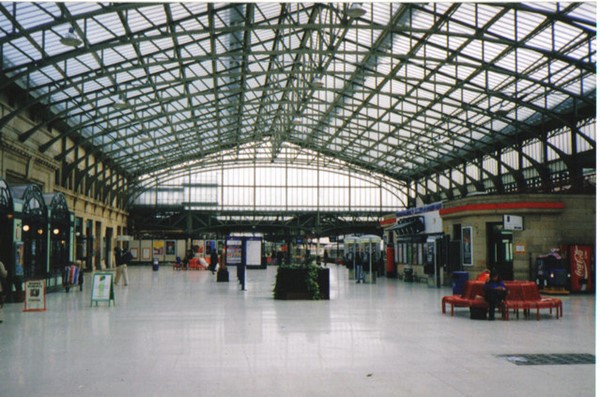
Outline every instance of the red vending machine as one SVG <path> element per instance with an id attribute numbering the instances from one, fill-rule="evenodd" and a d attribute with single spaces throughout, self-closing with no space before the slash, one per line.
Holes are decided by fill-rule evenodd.
<path id="1" fill-rule="evenodd" d="M 593 250 L 591 245 L 568 245 L 568 252 L 569 270 L 571 275 L 570 286 L 570 291 L 575 292 L 589 292 L 593 291 L 594 287 L 593 283 L 594 279 L 593 271 Z"/>

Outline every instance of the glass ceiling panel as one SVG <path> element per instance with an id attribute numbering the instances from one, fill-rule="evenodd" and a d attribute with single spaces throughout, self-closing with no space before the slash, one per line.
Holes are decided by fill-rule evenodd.
<path id="1" fill-rule="evenodd" d="M 331 155 L 404 181 L 428 172 L 420 167 L 387 169 L 380 164 L 427 163 L 405 140 L 428 145 L 427 157 L 440 158 L 459 145 L 463 162 L 480 155 L 481 147 L 493 147 L 492 141 L 520 133 L 511 120 L 543 120 L 556 107 L 565 110 L 583 98 L 587 107 L 595 103 L 596 4 L 549 4 L 536 3 L 490 4 L 468 3 L 369 3 L 365 15 L 357 21 L 343 14 L 348 3 L 253 3 L 253 20 L 246 20 L 246 6 L 241 3 L 159 3 L 14 3 L 18 25 L 12 26 L 13 3 L 0 3 L 0 43 L 6 80 L 17 84 L 44 105 L 61 111 L 59 120 L 74 127 L 72 135 L 92 136 L 98 151 L 110 154 L 123 173 L 139 178 L 148 166 L 157 174 L 175 164 L 185 165 L 192 156 L 200 161 L 242 142 L 273 146 L 256 149 L 268 161 L 286 161 L 286 152 L 279 149 L 289 141 Z M 72 25 L 84 45 L 69 48 L 58 41 Z M 143 144 L 149 149 L 140 154 L 134 145 L 150 134 L 155 138 Z M 317 73 L 324 73 L 324 87 L 313 85 Z M 449 128 L 461 134 L 460 141 L 447 136 Z M 233 149 L 230 161 L 238 161 L 241 151 Z M 483 146 L 473 141 L 484 137 L 491 145 Z M 301 126 L 290 124 L 297 115 L 303 121 Z M 195 145 L 197 135 L 202 134 L 202 148 Z M 554 17 L 557 7 L 570 12 Z M 502 115 L 492 113 L 502 107 L 510 113 Z M 159 153 L 170 160 L 168 164 L 158 158 Z M 496 138 L 491 131 L 505 129 Z M 171 23 L 164 10 L 170 9 Z M 292 14 L 280 16 L 282 9 Z"/>

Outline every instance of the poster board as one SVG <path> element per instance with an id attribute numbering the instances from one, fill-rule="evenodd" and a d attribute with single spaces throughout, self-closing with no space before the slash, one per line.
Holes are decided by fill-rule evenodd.
<path id="1" fill-rule="evenodd" d="M 26 280 L 25 283 L 25 301 L 24 312 L 37 311 L 46 311 L 46 280 Z"/>
<path id="2" fill-rule="evenodd" d="M 261 264 L 262 247 L 261 242 L 261 239 L 246 239 L 246 266 L 260 266 Z"/>
<path id="3" fill-rule="evenodd" d="M 111 302 L 115 305 L 114 294 L 114 285 L 113 278 L 114 274 L 109 272 L 98 272 L 93 274 L 92 281 L 92 286 L 91 307 L 95 301 L 97 305 L 99 302 L 108 302 L 109 306 Z"/>
<path id="4" fill-rule="evenodd" d="M 471 225 L 466 227 L 462 227 L 461 231 L 462 233 L 462 256 L 463 266 L 473 266 L 473 258 L 472 235 L 472 229 Z"/>
<path id="5" fill-rule="evenodd" d="M 238 239 L 227 239 L 226 244 L 226 261 L 227 265 L 236 265 L 242 263 L 242 241 Z"/>

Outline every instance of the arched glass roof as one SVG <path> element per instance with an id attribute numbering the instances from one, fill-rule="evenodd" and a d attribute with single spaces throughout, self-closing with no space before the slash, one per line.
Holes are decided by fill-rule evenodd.
<path id="1" fill-rule="evenodd" d="M 332 168 L 341 164 L 406 185 L 435 174 L 467 183 L 471 178 L 468 164 L 489 155 L 496 159 L 495 167 L 508 175 L 520 168 L 502 160 L 504 150 L 518 150 L 521 159 L 534 167 L 546 159 L 536 150 L 528 153 L 528 139 L 547 139 L 548 132 L 565 128 L 595 152 L 595 133 L 584 128 L 586 119 L 596 119 L 596 2 L 563 3 L 448 3 L 361 3 L 365 15 L 350 14 L 351 3 L 178 3 L 4 2 L 0 4 L 1 90 L 14 93 L 20 104 L 0 117 L 0 129 L 11 129 L 22 115 L 34 115 L 35 124 L 24 131 L 13 128 L 21 141 L 37 141 L 36 135 L 56 130 L 38 149 L 68 163 L 82 161 L 75 154 L 80 146 L 142 188 L 144 181 L 170 177 L 173 169 L 203 167 L 214 161 L 247 162 L 245 147 L 252 147 L 253 163 L 290 163 L 291 146 L 300 157 L 312 152 L 331 159 Z M 461 169 L 462 177 L 453 178 L 454 169 Z"/>

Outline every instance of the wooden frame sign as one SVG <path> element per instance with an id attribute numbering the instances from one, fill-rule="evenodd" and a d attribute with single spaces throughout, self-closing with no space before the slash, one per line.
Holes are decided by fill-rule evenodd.
<path id="1" fill-rule="evenodd" d="M 98 272 L 93 274 L 92 281 L 92 286 L 91 307 L 95 301 L 96 305 L 100 302 L 108 302 L 109 306 L 111 302 L 115 305 L 114 292 L 114 285 L 113 278 L 114 274 L 109 272 Z"/>

